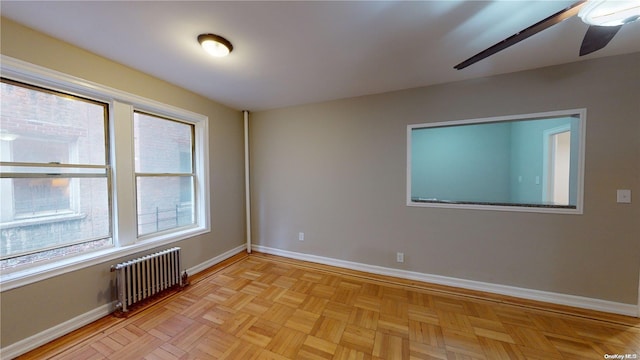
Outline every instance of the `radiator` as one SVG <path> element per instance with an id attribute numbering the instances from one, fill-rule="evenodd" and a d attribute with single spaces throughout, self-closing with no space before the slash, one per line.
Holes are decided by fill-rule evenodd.
<path id="1" fill-rule="evenodd" d="M 166 290 L 187 285 L 187 274 L 185 270 L 181 275 L 180 252 L 180 247 L 175 247 L 111 266 L 111 272 L 116 271 L 116 279 L 117 297 L 116 310 L 126 313 L 132 305 L 158 294 Z"/>

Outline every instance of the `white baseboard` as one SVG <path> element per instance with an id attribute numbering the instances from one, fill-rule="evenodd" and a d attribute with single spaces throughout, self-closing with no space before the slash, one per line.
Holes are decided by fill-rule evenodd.
<path id="1" fill-rule="evenodd" d="M 115 302 L 113 302 L 99 307 L 39 333 L 0 349 L 0 359 L 12 359 L 25 353 L 82 327 L 110 314 L 115 308 Z M 188 274 L 191 275 L 202 271 L 245 250 L 247 245 L 243 245 L 232 249 L 202 263 L 187 269 Z"/>
<path id="2" fill-rule="evenodd" d="M 12 359 L 49 342 L 61 336 L 71 332 L 79 328 L 110 314 L 113 310 L 115 305 L 114 303 L 109 303 L 57 325 L 28 338 L 22 340 L 0 349 L 0 358 L 5 359 Z"/>
<path id="3" fill-rule="evenodd" d="M 219 255 L 200 264 L 194 266 L 186 270 L 189 276 L 193 275 L 207 269 L 245 250 L 246 250 L 246 244 L 242 245 L 234 248 Z"/>
<path id="4" fill-rule="evenodd" d="M 509 296 L 567 306 L 623 315 L 635 317 L 640 317 L 638 305 L 621 303 L 604 300 L 551 292 L 516 287 L 470 280 L 441 276 L 360 263 L 301 253 L 258 245 L 251 246 L 257 251 L 269 254 L 355 270 L 430 283 Z"/>

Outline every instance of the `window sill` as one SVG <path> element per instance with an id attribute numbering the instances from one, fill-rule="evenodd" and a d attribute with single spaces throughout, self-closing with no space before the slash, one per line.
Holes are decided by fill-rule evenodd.
<path id="1" fill-rule="evenodd" d="M 486 202 L 470 202 L 448 201 L 425 199 L 413 199 L 407 200 L 407 206 L 414 207 L 462 209 L 479 210 L 492 210 L 497 211 L 520 212 L 548 213 L 565 214 L 575 214 L 580 215 L 583 213 L 582 209 L 574 205 L 565 206 L 561 205 L 535 204 L 492 203 Z"/>
<path id="2" fill-rule="evenodd" d="M 155 239 L 149 239 L 129 245 L 102 250 L 97 251 L 43 263 L 32 266 L 27 266 L 12 270 L 5 270 L 0 273 L 0 292 L 6 291 L 27 285 L 50 278 L 92 266 L 111 261 L 170 244 L 202 234 L 208 233 L 210 229 L 202 227 L 191 228 Z M 105 265 L 105 271 L 109 271 L 109 267 Z"/>
<path id="3" fill-rule="evenodd" d="M 21 226 L 40 225 L 58 222 L 78 220 L 84 219 L 86 216 L 86 214 L 82 214 L 70 212 L 65 213 L 52 215 L 38 216 L 19 218 L 12 221 L 2 223 L 2 228 L 11 228 Z"/>

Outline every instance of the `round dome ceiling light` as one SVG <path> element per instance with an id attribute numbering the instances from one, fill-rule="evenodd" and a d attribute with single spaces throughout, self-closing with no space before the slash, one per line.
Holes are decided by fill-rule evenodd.
<path id="1" fill-rule="evenodd" d="M 233 46 L 230 41 L 218 35 L 212 34 L 202 34 L 198 36 L 198 41 L 206 52 L 215 57 L 222 57 L 226 56 L 233 50 Z"/>
<path id="2" fill-rule="evenodd" d="M 601 26 L 619 26 L 636 21 L 640 18 L 640 0 L 615 1 L 607 0 L 589 0 L 580 10 L 578 16 L 586 23 L 590 25 Z"/>

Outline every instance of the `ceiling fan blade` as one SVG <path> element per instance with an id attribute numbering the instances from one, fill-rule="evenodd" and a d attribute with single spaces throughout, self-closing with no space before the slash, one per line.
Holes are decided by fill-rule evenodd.
<path id="1" fill-rule="evenodd" d="M 586 0 L 582 0 L 577 2 L 562 10 L 540 21 L 488 48 L 455 66 L 454 67 L 455 69 L 460 70 L 468 66 L 486 58 L 519 42 L 560 22 L 573 16 L 577 15 L 580 9 L 586 2 Z"/>
<path id="2" fill-rule="evenodd" d="M 583 39 L 580 49 L 580 56 L 586 55 L 601 49 L 605 47 L 613 38 L 623 25 L 615 26 L 600 26 L 590 25 Z"/>

